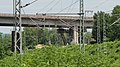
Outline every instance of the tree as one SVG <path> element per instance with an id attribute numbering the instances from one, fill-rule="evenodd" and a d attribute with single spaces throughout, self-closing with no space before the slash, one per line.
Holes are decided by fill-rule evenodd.
<path id="1" fill-rule="evenodd" d="M 107 37 L 110 38 L 111 41 L 113 41 L 117 39 L 118 40 L 120 40 L 120 32 L 119 34 L 120 29 L 120 25 L 118 24 L 120 21 L 117 22 L 117 23 L 113 25 L 108 28 Z M 114 22 L 120 18 L 120 6 L 118 4 L 117 7 L 116 5 L 112 11 L 112 14 L 110 24 L 114 23 Z"/>
<path id="2" fill-rule="evenodd" d="M 89 44 L 92 38 L 91 39 L 92 35 L 90 32 L 87 32 L 84 34 L 85 38 L 85 43 Z"/>
<path id="3" fill-rule="evenodd" d="M 26 48 L 27 47 L 28 49 L 32 49 L 36 46 L 34 45 L 37 45 L 37 30 L 36 29 L 38 28 L 34 28 L 26 27 L 25 29 L 24 27 L 23 38 L 23 42 Z"/>
<path id="4" fill-rule="evenodd" d="M 24 27 L 23 36 L 23 40 L 24 46 L 25 44 L 28 49 L 32 49 L 35 48 L 36 45 L 40 44 L 49 45 L 49 39 L 50 37 L 50 41 L 52 45 L 67 45 L 65 44 L 67 41 L 68 37 L 67 33 L 63 32 L 65 33 L 62 35 L 61 34 L 58 30 L 56 30 L 53 28 L 51 28 L 48 32 L 48 29 L 46 28 L 42 28 L 34 27 L 36 28 L 30 27 L 26 27 L 25 29 Z M 64 41 L 62 37 L 62 36 L 64 36 Z"/>
<path id="5" fill-rule="evenodd" d="M 109 41 L 120 40 L 120 32 L 119 34 L 120 28 L 119 23 L 120 21 L 116 21 L 120 18 L 120 7 L 118 4 L 117 7 L 116 5 L 112 11 L 111 15 L 108 14 L 103 12 L 98 12 L 94 14 L 94 24 L 92 34 L 94 39 L 97 40 L 97 24 L 98 18 L 100 22 L 100 28 L 101 26 L 100 30 L 101 34 L 100 32 L 101 36 L 101 41 L 103 41 L 103 36 L 104 32 L 107 33 L 105 35 Z M 103 24 L 105 21 L 105 30 L 107 31 L 104 31 L 103 33 L 103 29 L 102 29 L 104 25 Z M 114 24 L 112 23 L 117 22 Z M 98 17 L 99 15 L 99 18 Z"/>
<path id="6" fill-rule="evenodd" d="M 92 35 L 94 39 L 97 41 L 97 37 L 99 37 L 97 36 L 97 33 L 100 34 L 100 41 L 102 43 L 104 39 L 104 32 L 106 32 L 108 26 L 109 26 L 110 23 L 110 15 L 104 12 L 101 11 L 99 12 L 99 11 L 97 13 L 94 14 L 93 18 L 94 18 L 94 22 L 93 23 L 95 24 L 93 25 Z M 98 25 L 100 26 L 100 29 L 99 28 L 100 32 L 97 31 L 98 28 Z M 100 23 L 98 24 L 98 22 Z M 104 27 L 104 26 L 106 26 Z M 104 31 L 105 30 L 105 31 Z M 105 36 L 106 36 L 106 35 Z"/>
<path id="7" fill-rule="evenodd" d="M 2 33 L 0 31 L 0 45 L 2 42 Z"/>
<path id="8" fill-rule="evenodd" d="M 10 34 L 4 34 L 0 33 L 0 59 L 4 58 L 6 56 L 11 56 L 12 55 L 11 50 L 11 38 Z"/>

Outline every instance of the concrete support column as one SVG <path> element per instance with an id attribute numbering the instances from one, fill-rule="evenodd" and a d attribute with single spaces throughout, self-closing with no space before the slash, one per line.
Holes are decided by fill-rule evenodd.
<path id="1" fill-rule="evenodd" d="M 73 40 L 74 44 L 78 44 L 78 26 L 76 24 L 74 27 L 73 36 Z"/>

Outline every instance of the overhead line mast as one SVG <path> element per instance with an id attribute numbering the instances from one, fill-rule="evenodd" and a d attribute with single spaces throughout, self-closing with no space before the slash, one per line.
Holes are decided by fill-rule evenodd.
<path id="1" fill-rule="evenodd" d="M 26 4 L 23 6 L 21 4 L 21 0 L 13 0 L 13 15 L 15 20 L 14 21 L 14 29 L 13 27 L 14 30 L 12 34 L 13 34 L 13 41 L 12 45 L 14 45 L 14 51 L 16 55 L 18 49 L 18 51 L 21 55 L 22 53 L 22 26 L 21 13 L 21 9 L 30 5 L 39 0 L 35 0 L 31 2 Z"/>
<path id="2" fill-rule="evenodd" d="M 14 33 L 15 31 L 14 38 L 14 51 L 16 55 L 18 49 L 18 53 L 19 51 L 21 55 L 22 53 L 22 27 L 21 14 L 21 0 L 14 0 L 13 3 L 14 1 L 13 5 L 14 3 L 13 9 L 14 7 L 13 13 L 14 11 L 14 20 L 15 18 L 14 25 L 15 23 L 14 28 Z"/>
<path id="3" fill-rule="evenodd" d="M 84 1 L 82 0 L 80 0 L 80 48 L 81 50 L 83 46 L 83 49 L 85 49 L 84 46 L 85 48 L 84 41 Z"/>

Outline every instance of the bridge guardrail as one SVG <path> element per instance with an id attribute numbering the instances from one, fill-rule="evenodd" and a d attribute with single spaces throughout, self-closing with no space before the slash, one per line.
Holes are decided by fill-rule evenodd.
<path id="1" fill-rule="evenodd" d="M 78 16 L 42 16 L 29 14 L 22 14 L 22 17 L 25 18 L 30 18 L 28 17 L 35 18 L 40 18 L 53 19 L 67 19 L 70 20 L 68 19 L 75 20 L 79 20 L 81 18 Z M 13 17 L 13 14 L 10 14 L 0 13 L 0 17 Z M 86 20 L 93 20 L 93 17 L 85 17 L 87 18 L 83 18 Z"/>

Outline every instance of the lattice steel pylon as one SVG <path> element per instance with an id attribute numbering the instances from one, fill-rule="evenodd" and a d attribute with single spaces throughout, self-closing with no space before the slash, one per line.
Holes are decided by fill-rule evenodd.
<path id="1" fill-rule="evenodd" d="M 85 49 L 84 46 L 85 48 L 84 41 L 84 0 L 80 0 L 80 47 L 82 50 L 82 45 L 84 50 Z"/>
<path id="2" fill-rule="evenodd" d="M 107 26 L 106 25 L 105 14 L 104 12 L 103 14 L 103 42 L 106 42 L 106 28 Z"/>
<path id="3" fill-rule="evenodd" d="M 21 7 L 22 9 L 21 4 L 21 0 L 13 0 L 13 6 L 14 10 L 13 8 L 14 16 L 14 21 L 15 19 L 14 24 L 14 29 L 15 33 L 14 38 L 14 51 L 16 55 L 17 51 L 17 49 L 20 53 L 21 55 L 22 53 L 22 28 L 21 15 Z"/>
<path id="4" fill-rule="evenodd" d="M 101 43 L 101 35 L 100 22 L 100 17 L 98 12 L 97 19 L 97 43 Z"/>

